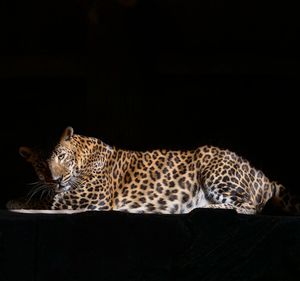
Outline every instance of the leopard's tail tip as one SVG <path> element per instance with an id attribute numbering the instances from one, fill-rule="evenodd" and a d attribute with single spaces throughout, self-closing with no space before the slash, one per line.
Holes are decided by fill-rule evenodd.
<path id="1" fill-rule="evenodd" d="M 293 194 L 288 190 L 281 184 L 276 182 L 272 182 L 273 195 L 272 199 L 272 203 L 283 211 L 289 214 L 294 215 L 300 215 L 300 197 L 294 194 Z"/>

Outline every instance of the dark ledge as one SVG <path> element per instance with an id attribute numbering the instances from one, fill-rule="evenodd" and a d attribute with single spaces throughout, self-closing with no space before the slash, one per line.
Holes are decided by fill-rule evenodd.
<path id="1" fill-rule="evenodd" d="M 86 280 L 90 278 L 107 281 L 112 280 L 224 280 L 295 280 L 299 279 L 300 249 L 300 217 L 269 216 L 265 215 L 257 216 L 239 215 L 232 211 L 199 209 L 185 215 L 140 215 L 115 212 L 91 212 L 68 215 L 30 214 L 23 214 L 0 211 L 0 280 Z"/>

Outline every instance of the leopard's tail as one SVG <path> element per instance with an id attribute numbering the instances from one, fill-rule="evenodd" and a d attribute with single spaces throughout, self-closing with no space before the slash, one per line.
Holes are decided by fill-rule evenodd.
<path id="1" fill-rule="evenodd" d="M 292 194 L 282 185 L 276 182 L 272 182 L 273 193 L 272 202 L 274 205 L 278 207 L 285 212 L 291 214 L 296 215 L 300 215 L 300 197 Z"/>

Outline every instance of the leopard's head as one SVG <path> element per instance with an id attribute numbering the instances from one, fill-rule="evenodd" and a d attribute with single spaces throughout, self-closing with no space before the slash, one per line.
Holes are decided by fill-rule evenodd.
<path id="1" fill-rule="evenodd" d="M 52 179 L 56 184 L 54 188 L 55 192 L 65 192 L 75 185 L 76 173 L 79 159 L 78 158 L 76 142 L 74 139 L 74 132 L 72 127 L 67 127 L 64 131 L 58 143 L 52 152 L 50 157 L 48 160 L 48 165 L 51 173 Z"/>
<path id="2" fill-rule="evenodd" d="M 110 162 L 109 160 L 115 149 L 107 145 L 97 138 L 74 134 L 73 127 L 67 127 L 62 134 L 58 143 L 54 149 L 48 161 L 49 168 L 52 176 L 52 180 L 56 182 L 55 192 L 66 192 L 74 188 L 82 188 L 82 180 L 84 183 L 86 176 L 90 177 L 94 174 L 99 176 L 104 169 L 105 164 Z"/>

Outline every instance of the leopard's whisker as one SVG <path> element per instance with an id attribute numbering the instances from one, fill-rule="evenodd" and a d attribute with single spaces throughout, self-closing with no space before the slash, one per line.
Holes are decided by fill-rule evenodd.
<path id="1" fill-rule="evenodd" d="M 39 190 L 34 190 L 36 191 L 33 191 L 26 202 L 27 205 L 31 200 L 32 200 L 33 196 L 39 192 Z"/>
<path id="2" fill-rule="evenodd" d="M 45 196 L 50 197 L 53 195 L 53 190 L 49 188 L 48 187 L 47 193 L 48 194 Z"/>
<path id="3" fill-rule="evenodd" d="M 35 186 L 33 187 L 28 191 L 28 195 L 32 194 L 34 192 L 41 187 L 37 186 Z"/>
<path id="4" fill-rule="evenodd" d="M 28 196 L 32 197 L 31 198 L 36 194 L 45 188 L 43 187 L 45 186 L 41 185 L 40 186 L 33 188 L 28 192 Z"/>
<path id="5" fill-rule="evenodd" d="M 47 193 L 47 187 L 45 186 L 43 190 L 41 192 L 40 199 L 42 199 L 45 193 L 46 191 Z"/>
<path id="6" fill-rule="evenodd" d="M 37 182 L 32 182 L 26 184 L 28 185 L 35 185 L 40 183 L 40 181 L 35 181 Z"/>

